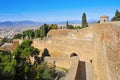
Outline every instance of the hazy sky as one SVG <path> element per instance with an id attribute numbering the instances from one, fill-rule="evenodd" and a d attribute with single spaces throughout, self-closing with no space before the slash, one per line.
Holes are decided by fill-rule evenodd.
<path id="1" fill-rule="evenodd" d="M 107 15 L 111 17 L 110 18 L 114 16 L 114 13 L 116 9 L 120 10 L 120 0 L 0 0 L 0 21 L 12 21 L 29 20 L 41 22 L 52 21 L 58 21 L 75 20 L 81 20 L 82 13 L 85 12 L 87 16 L 87 19 L 99 19 L 99 16 L 103 15 Z"/>

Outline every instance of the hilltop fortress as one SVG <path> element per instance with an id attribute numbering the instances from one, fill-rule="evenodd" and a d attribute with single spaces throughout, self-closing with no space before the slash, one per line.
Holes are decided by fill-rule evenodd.
<path id="1" fill-rule="evenodd" d="M 47 49 L 49 54 L 50 54 L 50 57 L 46 57 L 45 60 L 50 63 L 54 63 L 55 65 L 59 67 L 63 67 L 70 70 L 69 71 L 67 77 L 64 79 L 69 80 L 119 80 L 120 78 L 120 36 L 120 22 L 108 22 L 108 18 L 107 16 L 103 16 L 102 18 L 101 16 L 101 20 L 100 24 L 98 23 L 89 25 L 89 27 L 78 30 L 66 29 L 62 29 L 50 30 L 47 37 L 43 40 L 37 39 L 34 40 L 32 45 L 40 50 L 41 56 L 44 49 Z"/>

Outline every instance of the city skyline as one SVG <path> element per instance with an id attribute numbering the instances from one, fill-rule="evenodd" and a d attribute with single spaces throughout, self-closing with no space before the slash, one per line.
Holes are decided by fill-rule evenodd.
<path id="1" fill-rule="evenodd" d="M 110 17 L 110 20 L 113 17 L 116 9 L 120 10 L 119 0 L 105 0 L 107 1 L 101 0 L 93 0 L 89 1 L 85 0 L 59 0 L 61 1 L 55 0 L 22 0 L 18 0 L 20 1 L 14 0 L 1 0 L 0 3 L 0 22 L 3 21 L 14 21 L 29 20 L 39 22 L 47 22 L 58 21 L 75 20 L 81 20 L 82 13 L 85 12 L 88 20 L 99 20 L 99 17 L 103 15 L 106 15 Z"/>

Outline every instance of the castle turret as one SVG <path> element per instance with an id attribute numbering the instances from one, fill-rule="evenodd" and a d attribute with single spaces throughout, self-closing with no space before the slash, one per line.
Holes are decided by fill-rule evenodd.
<path id="1" fill-rule="evenodd" d="M 100 23 L 104 23 L 109 21 L 109 17 L 107 16 L 101 16 L 100 19 Z"/>

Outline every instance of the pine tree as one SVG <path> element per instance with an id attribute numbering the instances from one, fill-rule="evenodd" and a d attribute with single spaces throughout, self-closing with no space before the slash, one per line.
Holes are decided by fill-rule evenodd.
<path id="1" fill-rule="evenodd" d="M 112 21 L 120 21 L 120 12 L 117 10 L 116 9 L 115 15 L 112 19 Z"/>
<path id="2" fill-rule="evenodd" d="M 120 17 L 120 12 L 117 10 L 116 9 L 115 15 L 116 17 Z"/>
<path id="3" fill-rule="evenodd" d="M 87 14 L 83 13 L 82 18 L 82 27 L 85 28 L 83 27 L 88 27 L 87 18 L 86 20 L 86 15 Z"/>

